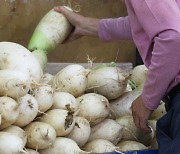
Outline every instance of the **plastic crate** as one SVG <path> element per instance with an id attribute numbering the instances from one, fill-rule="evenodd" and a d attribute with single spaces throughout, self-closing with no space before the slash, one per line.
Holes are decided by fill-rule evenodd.
<path id="1" fill-rule="evenodd" d="M 105 154 L 158 154 L 158 150 L 140 150 L 138 151 L 132 151 L 121 153 L 123 152 L 111 152 Z"/>

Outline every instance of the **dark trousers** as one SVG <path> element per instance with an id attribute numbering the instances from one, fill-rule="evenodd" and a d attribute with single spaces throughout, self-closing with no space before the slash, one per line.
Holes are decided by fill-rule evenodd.
<path id="1" fill-rule="evenodd" d="M 168 105 L 168 110 L 166 114 L 161 118 L 158 120 L 157 125 L 157 139 L 159 146 L 159 154 L 180 154 L 180 93 L 179 88 L 180 90 L 180 84 L 178 84 L 175 89 L 174 87 L 169 94 L 170 98 L 170 102 Z"/>

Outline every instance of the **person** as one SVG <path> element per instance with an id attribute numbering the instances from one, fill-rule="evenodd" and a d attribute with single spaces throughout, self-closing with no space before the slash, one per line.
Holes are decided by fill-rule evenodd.
<path id="1" fill-rule="evenodd" d="M 147 133 L 151 132 L 148 126 L 148 121 L 154 109 L 156 109 L 164 96 L 168 96 L 170 105 L 165 115 L 157 121 L 157 139 L 159 146 L 158 150 L 160 154 L 180 154 L 180 79 L 180 0 L 124 0 L 128 12 L 128 16 L 116 18 L 100 19 L 85 17 L 81 15 L 67 10 L 63 7 L 55 7 L 55 10 L 65 15 L 74 28 L 72 32 L 68 37 L 65 42 L 69 42 L 84 36 L 98 37 L 105 42 L 119 40 L 133 40 L 142 58 L 144 63 L 148 69 L 147 78 L 142 93 L 132 104 L 132 113 L 135 125 Z"/>

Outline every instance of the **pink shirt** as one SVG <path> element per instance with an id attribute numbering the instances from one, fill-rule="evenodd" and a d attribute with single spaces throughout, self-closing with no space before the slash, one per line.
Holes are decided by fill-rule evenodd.
<path id="1" fill-rule="evenodd" d="M 133 39 L 144 62 L 148 69 L 148 73 L 146 82 L 142 93 L 142 97 L 144 101 L 147 108 L 154 110 L 159 105 L 160 101 L 165 94 L 175 85 L 180 82 L 180 0 L 125 0 L 128 12 L 128 16 L 114 19 L 101 19 L 99 26 L 99 36 L 103 41 L 124 40 L 129 40 Z"/>

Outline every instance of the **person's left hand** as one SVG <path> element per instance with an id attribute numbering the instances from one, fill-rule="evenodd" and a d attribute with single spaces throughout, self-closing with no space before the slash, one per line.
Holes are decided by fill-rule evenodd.
<path id="1" fill-rule="evenodd" d="M 151 130 L 148 125 L 148 120 L 150 117 L 153 111 L 149 109 L 145 106 L 144 102 L 141 96 L 139 96 L 132 104 L 131 109 L 132 107 L 132 113 L 135 125 L 139 128 L 143 130 L 146 133 L 150 133 L 151 131 Z"/>

